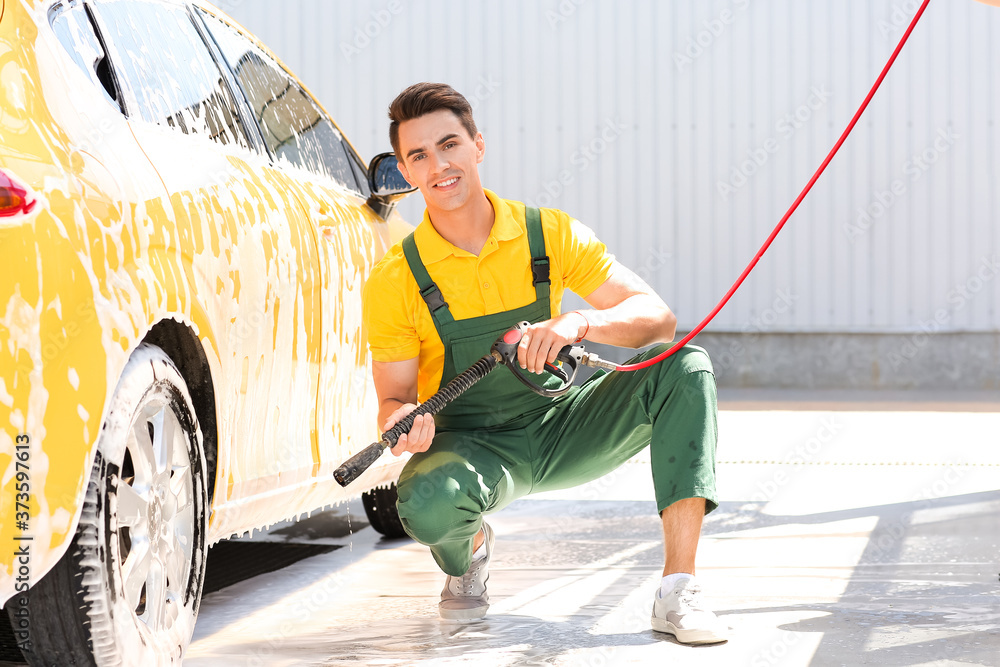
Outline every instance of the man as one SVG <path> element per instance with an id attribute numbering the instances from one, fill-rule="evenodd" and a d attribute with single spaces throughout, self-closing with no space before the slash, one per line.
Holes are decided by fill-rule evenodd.
<path id="1" fill-rule="evenodd" d="M 467 100 L 446 84 L 418 83 L 404 90 L 390 106 L 390 138 L 403 176 L 425 197 L 425 218 L 410 237 L 393 247 L 376 267 L 364 291 L 364 320 L 373 357 L 373 376 L 380 403 L 379 420 L 386 430 L 483 355 L 503 332 L 522 319 L 532 323 L 517 349 L 520 367 L 539 374 L 563 346 L 583 340 L 635 348 L 673 340 L 676 317 L 651 288 L 613 258 L 591 231 L 561 211 L 531 209 L 482 189 L 478 169 L 486 149 Z M 488 608 L 487 581 L 495 534 L 482 517 L 529 493 L 579 485 L 605 475 L 651 443 L 652 469 L 665 540 L 664 578 L 654 597 L 652 628 L 693 644 L 726 641 L 726 629 L 712 612 L 703 609 L 695 579 L 695 557 L 703 515 L 715 508 L 716 394 L 711 363 L 703 350 L 690 345 L 660 364 L 636 372 L 600 373 L 559 398 L 545 398 L 527 390 L 507 370 L 496 370 L 435 416 L 421 415 L 391 451 L 413 453 L 398 479 L 398 511 L 406 531 L 429 549 L 447 577 L 438 608 L 442 619 L 471 620 L 483 618 Z M 567 287 L 583 297 L 593 309 L 559 314 L 562 294 Z M 665 348 L 660 345 L 634 359 L 647 359 Z"/>

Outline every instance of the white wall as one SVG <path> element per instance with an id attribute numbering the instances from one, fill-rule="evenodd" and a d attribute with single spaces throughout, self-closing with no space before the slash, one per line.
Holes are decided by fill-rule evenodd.
<path id="1" fill-rule="evenodd" d="M 548 0 L 544 1 L 392 0 L 221 0 L 220 6 L 262 38 L 316 94 L 366 158 L 388 149 L 386 109 L 397 92 L 416 80 L 447 81 L 470 98 L 488 143 L 483 182 L 503 196 L 565 209 L 595 229 L 622 261 L 641 273 L 678 313 L 682 330 L 696 324 L 721 297 L 833 145 L 894 47 L 919 3 L 914 0 L 700 0 L 656 1 Z M 1000 89 L 1000 10 L 967 0 L 933 0 L 864 119 L 745 285 L 709 330 L 900 332 L 928 327 L 942 331 L 1000 331 L 1000 239 L 997 196 Z M 403 209 L 414 222 L 422 209 L 416 194 Z"/>

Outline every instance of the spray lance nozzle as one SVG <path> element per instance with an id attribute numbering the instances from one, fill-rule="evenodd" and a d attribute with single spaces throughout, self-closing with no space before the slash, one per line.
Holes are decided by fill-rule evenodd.
<path id="1" fill-rule="evenodd" d="M 381 456 L 385 449 L 394 446 L 401 435 L 409 432 L 415 418 L 422 414 L 435 414 L 471 387 L 500 364 L 504 365 L 526 386 L 537 394 L 548 397 L 560 396 L 569 390 L 581 365 L 612 370 L 616 370 L 616 364 L 602 360 L 594 354 L 588 354 L 582 346 L 570 345 L 564 346 L 557 355 L 555 364 L 545 363 L 545 370 L 560 380 L 560 385 L 552 388 L 536 384 L 523 374 L 517 360 L 517 349 L 530 323 L 523 321 L 510 328 L 493 343 L 489 354 L 481 358 L 465 371 L 454 378 L 382 435 L 381 440 L 370 445 L 344 463 L 334 471 L 334 478 L 342 486 L 346 486 L 356 479 Z"/>

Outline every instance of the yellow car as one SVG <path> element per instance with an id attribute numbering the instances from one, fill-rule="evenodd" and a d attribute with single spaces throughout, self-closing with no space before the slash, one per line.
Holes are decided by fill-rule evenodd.
<path id="1" fill-rule="evenodd" d="M 393 207 L 409 190 L 390 153 L 376 157 L 368 167 L 304 86 L 257 39 L 208 4 L 143 0 L 0 0 L 0 399 L 0 599 L 20 647 L 31 664 L 177 664 L 188 646 L 199 606 L 209 544 L 373 490 L 365 503 L 382 532 L 399 533 L 391 494 L 402 460 L 387 456 L 345 491 L 331 477 L 338 464 L 376 439 L 377 405 L 361 323 L 361 289 L 373 266 L 405 226 Z"/>

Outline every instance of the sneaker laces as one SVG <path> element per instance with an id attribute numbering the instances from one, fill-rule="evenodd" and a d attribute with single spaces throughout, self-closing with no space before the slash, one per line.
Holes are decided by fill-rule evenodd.
<path id="1" fill-rule="evenodd" d="M 482 557 L 473 563 L 465 574 L 459 577 L 451 577 L 450 588 L 453 594 L 458 595 L 475 595 L 474 589 L 478 581 L 480 572 L 487 559 L 486 557 Z"/>
<path id="2" fill-rule="evenodd" d="M 681 606 L 693 611 L 705 611 L 701 598 L 701 586 L 698 584 L 693 584 L 684 588 L 677 592 L 677 598 Z"/>

